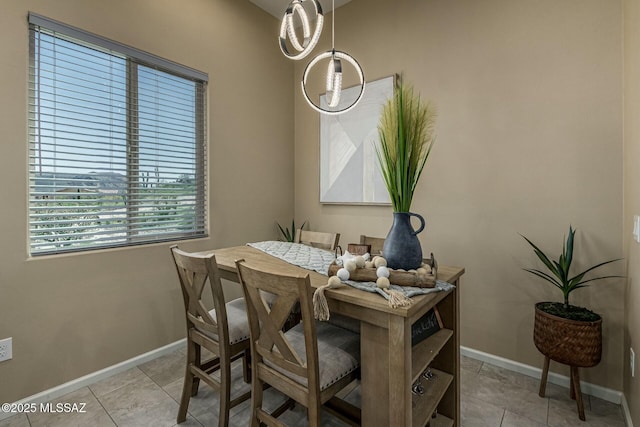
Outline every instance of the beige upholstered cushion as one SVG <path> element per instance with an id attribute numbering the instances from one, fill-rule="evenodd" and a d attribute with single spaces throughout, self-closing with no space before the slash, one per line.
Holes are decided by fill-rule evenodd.
<path id="1" fill-rule="evenodd" d="M 232 344 L 245 340 L 249 338 L 249 331 L 248 320 L 246 310 L 246 306 L 244 298 L 239 298 L 226 303 L 226 307 L 229 333 L 230 344 Z M 213 319 L 217 320 L 215 308 L 209 312 Z M 217 334 L 212 334 L 202 331 L 206 334 L 210 336 L 217 341 L 218 337 Z"/>
<path id="2" fill-rule="evenodd" d="M 320 386 L 320 390 L 324 390 L 360 367 L 360 339 L 359 335 L 345 329 L 323 322 L 316 321 L 316 328 L 318 347 Z M 306 362 L 306 356 L 304 340 L 304 324 L 300 323 L 284 334 L 304 362 Z M 267 365 L 282 373 L 293 380 L 303 385 L 308 385 L 306 380 L 266 361 Z"/>

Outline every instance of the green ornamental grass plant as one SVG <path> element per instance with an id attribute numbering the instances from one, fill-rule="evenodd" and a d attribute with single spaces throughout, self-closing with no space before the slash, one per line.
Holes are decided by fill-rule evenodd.
<path id="1" fill-rule="evenodd" d="M 434 129 L 436 114 L 435 108 L 429 101 L 423 102 L 419 96 L 412 87 L 402 83 L 398 83 L 393 97 L 384 105 L 378 129 L 380 144 L 375 150 L 380 164 L 383 177 L 395 212 L 409 212 L 414 192 L 434 142 Z"/>

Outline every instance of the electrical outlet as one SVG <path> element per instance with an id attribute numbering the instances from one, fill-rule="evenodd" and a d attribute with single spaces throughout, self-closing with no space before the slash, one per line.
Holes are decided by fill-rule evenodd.
<path id="1" fill-rule="evenodd" d="M 630 369 L 631 377 L 635 377 L 635 353 L 633 349 L 634 348 L 630 348 Z"/>
<path id="2" fill-rule="evenodd" d="M 0 362 L 3 361 L 7 360 L 12 359 L 12 337 L 1 340 L 0 341 Z"/>

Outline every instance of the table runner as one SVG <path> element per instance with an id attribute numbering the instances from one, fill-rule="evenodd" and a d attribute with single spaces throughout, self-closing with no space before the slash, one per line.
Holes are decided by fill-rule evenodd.
<path id="1" fill-rule="evenodd" d="M 328 276 L 329 265 L 335 260 L 335 254 L 330 251 L 298 243 L 275 241 L 263 241 L 246 244 L 289 263 Z M 392 285 L 386 290 L 378 287 L 375 282 L 360 282 L 348 280 L 342 283 L 363 291 L 377 293 L 385 298 L 393 308 L 410 305 L 412 296 L 442 291 L 448 291 L 456 287 L 452 284 L 437 279 L 434 288 L 424 288 Z M 330 315 L 324 297 L 324 290 L 330 287 L 326 285 L 315 289 L 314 294 L 314 310 L 319 320 L 328 320 Z"/>

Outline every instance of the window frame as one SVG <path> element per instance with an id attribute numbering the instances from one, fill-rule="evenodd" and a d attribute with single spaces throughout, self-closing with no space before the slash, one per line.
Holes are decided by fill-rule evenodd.
<path id="1" fill-rule="evenodd" d="M 30 12 L 28 16 L 29 30 L 29 119 L 28 144 L 29 148 L 28 249 L 31 256 L 36 256 L 87 251 L 208 237 L 207 192 L 207 120 L 206 97 L 208 78 L 207 74 L 123 44 Z M 126 229 L 125 235 L 115 242 L 111 241 L 105 243 L 95 242 L 96 239 L 78 239 L 71 245 L 61 244 L 59 240 L 52 244 L 53 248 L 38 249 L 44 238 L 37 239 L 36 226 L 38 221 L 32 213 L 37 210 L 37 174 L 31 154 L 37 144 L 36 139 L 40 138 L 41 118 L 33 105 L 43 103 L 39 85 L 35 81 L 36 61 L 40 59 L 40 52 L 35 52 L 35 38 L 39 32 L 117 57 L 122 57 L 126 64 L 126 147 L 126 188 L 124 195 L 125 214 L 122 229 Z M 138 71 L 140 67 L 192 82 L 194 86 L 193 99 L 193 151 L 194 185 L 185 185 L 193 188 L 193 207 L 192 229 L 184 231 L 171 231 L 171 225 L 158 229 L 170 231 L 156 235 L 153 230 L 143 234 L 145 221 L 140 219 L 139 210 L 144 204 L 142 193 L 140 165 L 143 156 L 138 149 L 140 127 L 138 121 L 140 92 L 138 88 Z M 115 240 L 119 234 L 117 230 L 105 233 Z M 40 224 L 57 226 L 61 221 L 40 222 Z M 147 192 L 157 198 L 161 190 Z M 176 196 L 175 211 L 182 207 Z M 76 214 L 84 212 L 82 208 L 77 208 Z M 181 220 L 184 214 L 180 213 L 176 218 Z M 146 224 L 155 224 L 152 218 Z M 86 61 L 84 65 L 91 65 L 92 61 Z M 158 123 L 160 116 L 153 116 Z M 55 239 L 60 239 L 60 235 L 54 235 Z M 191 218 L 188 213 L 185 218 Z"/>

